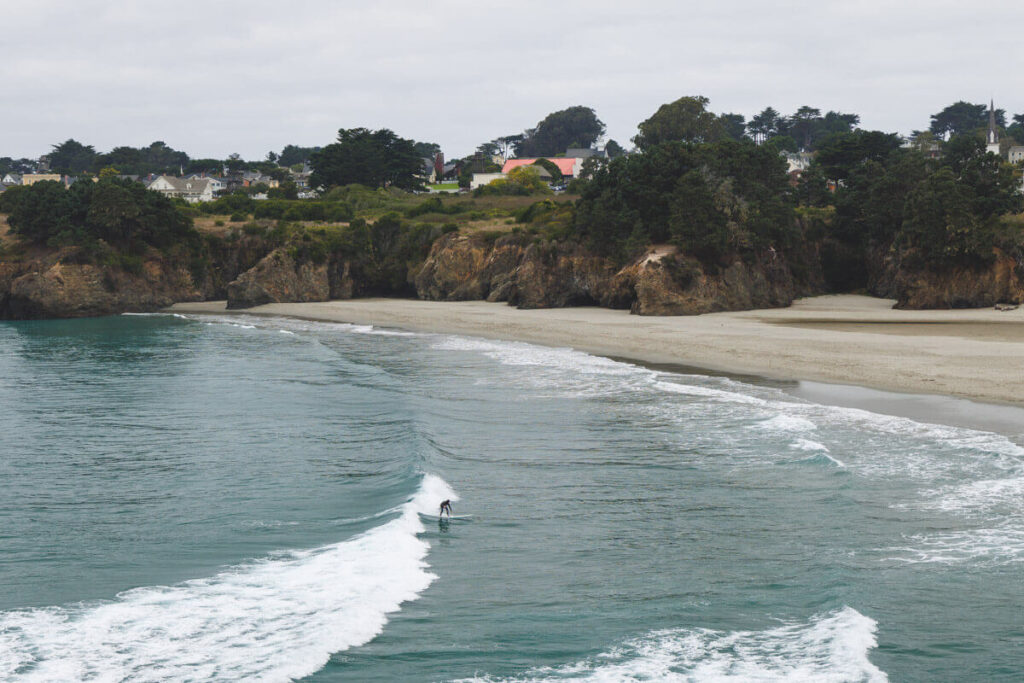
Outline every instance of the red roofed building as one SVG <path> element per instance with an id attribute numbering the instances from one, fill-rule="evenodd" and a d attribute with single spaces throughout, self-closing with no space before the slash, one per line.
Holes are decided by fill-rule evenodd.
<path id="1" fill-rule="evenodd" d="M 546 159 L 556 165 L 559 169 L 564 177 L 578 177 L 583 162 L 583 158 L 552 157 Z M 502 173 L 507 174 L 513 169 L 522 166 L 531 165 L 538 161 L 538 158 L 527 158 L 525 159 L 510 159 L 506 161 L 502 169 Z"/>

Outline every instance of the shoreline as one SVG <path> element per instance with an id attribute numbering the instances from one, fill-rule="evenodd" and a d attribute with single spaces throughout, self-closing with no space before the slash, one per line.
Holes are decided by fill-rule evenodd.
<path id="1" fill-rule="evenodd" d="M 776 381 L 841 385 L 902 394 L 950 397 L 1024 410 L 1024 310 L 964 309 L 957 310 L 907 311 L 891 309 L 893 301 L 855 295 L 828 295 L 797 300 L 792 307 L 678 317 L 642 317 L 622 311 L 592 307 L 521 310 L 503 304 L 478 301 L 444 302 L 397 299 L 363 299 L 308 303 L 269 304 L 253 308 L 227 311 L 223 302 L 178 303 L 165 310 L 177 313 L 266 315 L 379 326 L 420 332 L 458 334 L 576 349 L 601 356 L 633 360 L 644 364 L 683 366 L 726 375 L 749 375 Z"/>

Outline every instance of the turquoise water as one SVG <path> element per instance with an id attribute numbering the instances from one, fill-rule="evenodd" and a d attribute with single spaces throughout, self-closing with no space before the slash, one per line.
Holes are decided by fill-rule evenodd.
<path id="1" fill-rule="evenodd" d="M 95 320 L 3 323 L 0 332 L 0 680 L 309 680 L 313 681 L 734 680 L 881 681 L 1021 680 L 1024 673 L 1024 450 L 1014 437 L 811 403 L 768 385 L 644 368 L 563 349 L 282 319 L 126 316 Z M 443 524 L 427 517 L 448 496 L 462 518 Z"/>

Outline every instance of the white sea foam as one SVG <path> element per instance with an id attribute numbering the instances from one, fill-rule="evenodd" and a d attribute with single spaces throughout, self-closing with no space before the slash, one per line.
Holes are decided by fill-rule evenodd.
<path id="1" fill-rule="evenodd" d="M 641 367 L 567 348 L 552 348 L 521 342 L 495 341 L 471 337 L 445 336 L 433 344 L 433 348 L 446 351 L 477 352 L 504 365 L 529 368 L 529 372 L 520 373 L 513 379 L 503 378 L 503 382 L 514 381 L 520 385 L 543 391 L 555 391 L 561 396 L 588 397 L 612 395 L 649 387 L 658 373 Z"/>
<path id="2" fill-rule="evenodd" d="M 214 576 L 171 586 L 146 587 L 128 591 L 103 604 L 0 612 L 0 679 L 20 681 L 126 681 L 246 680 L 283 681 L 309 675 L 322 667 L 333 653 L 366 643 L 381 632 L 390 614 L 420 594 L 435 578 L 425 561 L 429 545 L 417 536 L 424 530 L 418 512 L 433 512 L 439 499 L 458 499 L 442 479 L 427 475 L 415 497 L 396 510 L 397 518 L 344 542 L 312 550 L 275 554 L 272 558 L 228 569 Z"/>
<path id="3" fill-rule="evenodd" d="M 817 425 L 808 419 L 796 416 L 782 414 L 758 423 L 753 426 L 767 431 L 780 432 L 802 432 L 813 431 L 817 429 Z"/>
<path id="4" fill-rule="evenodd" d="M 317 321 L 274 316 L 230 315 L 210 315 L 206 314 L 191 316 L 172 313 L 175 317 L 197 321 L 201 321 L 208 325 L 222 325 L 245 329 L 276 329 L 283 334 L 295 334 L 299 332 L 317 332 L 374 335 L 383 336 L 421 336 L 417 333 L 377 328 L 373 326 L 339 322 Z"/>
<path id="5" fill-rule="evenodd" d="M 925 502 L 915 507 L 921 507 L 968 514 L 1003 514 L 1019 515 L 1024 498 L 1024 477 L 1011 477 L 1003 479 L 988 479 L 948 486 L 933 490 L 921 492 Z"/>
<path id="6" fill-rule="evenodd" d="M 820 451 L 829 452 L 829 449 L 823 444 L 807 439 L 801 438 L 790 444 L 789 448 L 797 450 L 808 451 Z"/>
<path id="7" fill-rule="evenodd" d="M 663 391 L 717 401 L 762 406 L 767 405 L 767 401 L 761 398 L 746 395 L 696 384 L 688 384 L 666 381 L 655 381 L 654 387 Z"/>
<path id="8" fill-rule="evenodd" d="M 908 564 L 925 564 L 960 565 L 968 563 L 974 566 L 991 566 L 1018 565 L 1024 563 L 1024 530 L 1007 524 L 999 527 L 930 534 L 920 534 L 907 537 L 909 545 L 886 548 L 880 550 L 888 560 Z"/>
<path id="9" fill-rule="evenodd" d="M 825 682 L 856 681 L 879 682 L 888 680 L 887 675 L 870 662 L 868 654 L 877 644 L 875 637 L 877 623 L 848 606 L 802 624 L 789 624 L 761 631 L 722 632 L 703 629 L 676 629 L 657 631 L 627 642 L 594 658 L 556 668 L 537 668 L 520 677 L 507 679 L 484 677 L 465 680 L 482 682 L 511 681 L 587 681 L 596 683 L 639 681 L 804 681 Z"/>
<path id="10" fill-rule="evenodd" d="M 853 471 L 869 475 L 904 475 L 930 481 L 942 476 L 978 475 L 994 466 L 1017 472 L 1024 460 L 1024 448 L 1003 435 L 960 427 L 929 423 L 852 408 L 818 404 L 797 399 L 778 388 L 754 385 L 727 378 L 662 372 L 565 348 L 552 348 L 526 343 L 448 336 L 434 344 L 434 349 L 479 352 L 505 365 L 531 368 L 529 373 L 519 373 L 512 381 L 531 388 L 557 391 L 560 396 L 585 397 L 616 395 L 624 392 L 647 391 L 672 394 L 691 400 L 686 404 L 658 406 L 659 415 L 686 420 L 705 402 L 716 414 L 743 420 L 759 417 L 758 429 L 782 434 L 827 429 L 855 431 L 866 447 L 848 464 Z M 889 452 L 894 436 L 901 447 L 898 457 Z M 728 410 L 729 403 L 736 406 L 736 411 Z M 945 453 L 936 456 L 936 446 Z"/>

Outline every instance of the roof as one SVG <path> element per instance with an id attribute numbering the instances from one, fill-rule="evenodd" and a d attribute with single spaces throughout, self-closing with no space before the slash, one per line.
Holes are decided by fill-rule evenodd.
<path id="1" fill-rule="evenodd" d="M 569 158 L 557 157 L 555 158 L 545 158 L 549 161 L 555 164 L 559 169 L 563 176 L 574 176 L 574 167 L 580 159 L 574 158 Z M 538 161 L 538 158 L 530 158 L 526 159 L 511 159 L 506 161 L 501 172 L 507 174 L 513 169 L 521 166 L 530 165 Z"/>
<path id="2" fill-rule="evenodd" d="M 216 186 L 212 178 L 180 178 L 164 175 L 157 178 L 152 182 L 162 179 L 174 188 L 174 191 L 181 193 L 196 194 L 202 194 L 208 185 Z"/>

